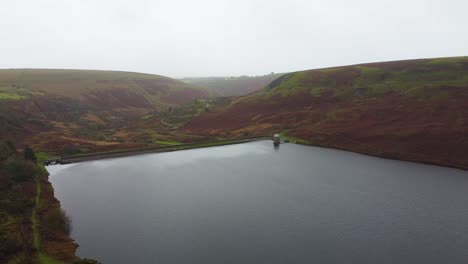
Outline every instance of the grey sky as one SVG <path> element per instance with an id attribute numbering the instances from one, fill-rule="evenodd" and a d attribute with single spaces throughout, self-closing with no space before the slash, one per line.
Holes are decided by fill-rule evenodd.
<path id="1" fill-rule="evenodd" d="M 283 72 L 366 62 L 415 58 L 468 55 L 468 1 L 462 0 L 292 0 L 284 1 L 266 0 L 93 0 L 0 0 L 0 68 L 69 68 L 123 70 L 153 73 L 174 77 L 195 76 L 253 75 L 274 72 Z"/>

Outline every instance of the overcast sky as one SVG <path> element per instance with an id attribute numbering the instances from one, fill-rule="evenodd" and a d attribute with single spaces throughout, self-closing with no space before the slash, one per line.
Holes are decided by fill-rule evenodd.
<path id="1" fill-rule="evenodd" d="M 468 55 L 468 0 L 462 0 L 271 0 L 0 0 L 0 68 L 70 68 L 120 70 L 153 73 L 174 77 L 203 76 L 258 75 L 272 72 L 283 72 L 367 62 L 416 58 Z"/>

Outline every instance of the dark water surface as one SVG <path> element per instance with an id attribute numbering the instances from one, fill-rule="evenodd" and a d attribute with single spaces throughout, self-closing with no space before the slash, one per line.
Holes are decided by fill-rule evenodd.
<path id="1" fill-rule="evenodd" d="M 80 245 L 77 255 L 97 259 L 105 264 L 122 263 L 164 263 L 177 264 L 192 263 L 209 264 L 232 263 L 252 264 L 270 263 L 468 263 L 468 171 L 377 158 L 336 150 L 285 144 L 275 151 L 270 140 L 252 143 L 137 156 L 47 167 L 57 196 L 73 221 L 72 236 Z"/>

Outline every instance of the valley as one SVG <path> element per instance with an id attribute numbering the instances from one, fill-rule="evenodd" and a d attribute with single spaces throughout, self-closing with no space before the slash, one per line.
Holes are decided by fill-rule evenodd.
<path id="1" fill-rule="evenodd" d="M 216 77 L 194 77 L 190 78 L 190 77 L 179 79 L 182 81 L 189 84 L 196 85 L 201 87 L 205 87 L 210 90 L 217 95 L 222 97 L 235 96 L 239 96 L 254 92 L 260 90 L 279 77 L 284 74 L 276 73 L 271 73 L 268 75 L 258 76 Z"/>
<path id="2" fill-rule="evenodd" d="M 0 70 L 0 156 L 0 202 L 6 205 L 0 212 L 0 237 L 8 246 L 0 257 L 14 263 L 20 259 L 45 263 L 96 263 L 91 260 L 76 258 L 75 253 L 77 246 L 70 237 L 66 227 L 67 217 L 62 211 L 42 163 L 49 159 L 78 162 L 140 154 L 181 150 L 182 156 L 190 149 L 250 142 L 280 133 L 282 138 L 294 143 L 340 149 L 380 157 L 468 169 L 468 57 L 453 57 L 363 64 L 302 71 L 246 80 L 256 85 L 238 89 L 246 84 L 245 78 L 231 79 L 227 82 L 214 79 L 204 87 L 202 81 L 188 80 L 181 81 L 157 75 L 125 72 L 74 70 L 16 69 Z M 29 146 L 35 151 L 38 164 L 22 159 L 20 151 Z"/>

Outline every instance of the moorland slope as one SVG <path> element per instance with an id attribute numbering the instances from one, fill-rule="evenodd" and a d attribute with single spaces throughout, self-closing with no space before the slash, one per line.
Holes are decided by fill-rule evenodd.
<path id="1" fill-rule="evenodd" d="M 228 105 L 196 117 L 184 126 L 184 132 L 207 135 L 224 135 L 230 137 L 237 137 L 249 135 L 270 135 L 279 131 L 284 135 L 301 139 L 310 144 L 336 148 L 385 157 L 431 163 L 468 169 L 468 57 L 457 57 L 386 62 L 357 65 L 302 71 L 285 74 L 258 92 L 233 99 Z"/>
<path id="2" fill-rule="evenodd" d="M 157 75 L 128 72 L 83 70 L 21 69 L 0 69 L 0 138 L 13 140 L 20 147 L 28 144 L 44 151 L 71 152 L 137 147 L 158 137 L 157 131 L 164 130 L 165 126 L 160 124 L 159 119 L 152 122 L 142 122 L 141 117 L 150 112 L 157 112 L 190 102 L 197 98 L 207 98 L 212 95 L 209 90 L 169 78 Z"/>

